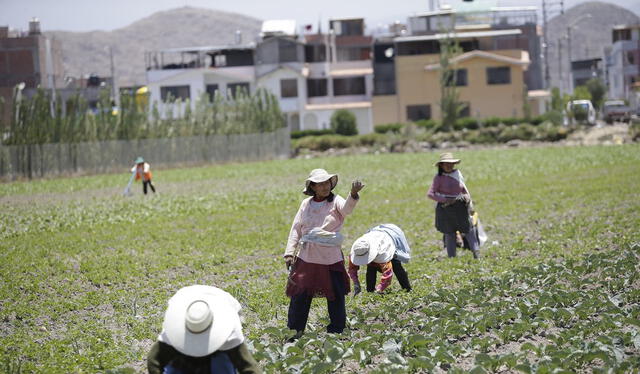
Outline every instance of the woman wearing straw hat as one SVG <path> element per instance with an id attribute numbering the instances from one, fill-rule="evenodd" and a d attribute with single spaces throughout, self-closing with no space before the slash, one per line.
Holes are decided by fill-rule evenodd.
<path id="1" fill-rule="evenodd" d="M 364 186 L 359 180 L 352 181 L 350 193 L 346 200 L 332 192 L 338 181 L 338 175 L 329 173 L 323 169 L 313 169 L 306 180 L 303 193 L 311 197 L 302 201 L 291 228 L 284 256 L 285 264 L 290 271 L 286 292 L 290 299 L 288 315 L 288 327 L 297 332 L 290 340 L 298 339 L 305 330 L 311 304 L 313 297 L 326 297 L 330 321 L 326 329 L 330 333 L 342 333 L 346 320 L 345 295 L 349 293 L 349 279 L 345 270 L 344 259 L 341 249 L 343 237 L 340 232 L 346 216 L 351 213 L 359 199 L 359 192 Z"/>
<path id="2" fill-rule="evenodd" d="M 349 259 L 348 274 L 354 284 L 354 296 L 361 292 L 361 288 L 358 276 L 359 266 L 367 265 L 366 280 L 366 288 L 369 293 L 375 291 L 381 294 L 390 285 L 394 274 L 394 272 L 402 289 L 409 292 L 411 288 L 407 273 L 401 263 L 408 263 L 410 259 L 410 248 L 404 233 L 397 225 L 387 223 L 375 226 L 353 242 Z M 378 272 L 382 273 L 380 284 L 375 285 Z"/>
<path id="3" fill-rule="evenodd" d="M 466 186 L 461 172 L 455 168 L 455 164 L 461 163 L 459 159 L 454 158 L 452 153 L 447 152 L 440 155 L 439 161 L 433 165 L 439 169 L 427 194 L 429 198 L 437 202 L 435 217 L 436 215 L 435 224 L 437 230 L 443 233 L 445 238 L 445 244 L 448 256 L 451 257 L 456 257 L 456 231 L 465 234 L 473 253 L 474 258 L 479 258 L 479 253 L 478 242 L 474 232 L 471 228 L 471 218 L 470 213 L 473 209 L 470 194 Z"/>
<path id="4" fill-rule="evenodd" d="M 245 343 L 239 313 L 241 306 L 235 298 L 219 288 L 201 285 L 195 285 L 180 289 L 169 301 L 164 319 L 162 332 L 148 354 L 147 361 L 149 374 L 167 374 L 244 373 L 249 374 L 262 372 Z"/>

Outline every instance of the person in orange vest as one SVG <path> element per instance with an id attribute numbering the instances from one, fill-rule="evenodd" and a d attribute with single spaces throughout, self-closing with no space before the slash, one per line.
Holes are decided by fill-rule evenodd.
<path id="1" fill-rule="evenodd" d="M 143 192 L 146 196 L 147 192 L 147 184 L 155 194 L 156 190 L 151 181 L 152 175 L 149 163 L 145 162 L 142 157 L 138 157 L 135 161 L 136 166 L 135 164 L 132 168 L 130 172 L 135 173 L 135 181 L 142 179 L 143 187 Z"/>

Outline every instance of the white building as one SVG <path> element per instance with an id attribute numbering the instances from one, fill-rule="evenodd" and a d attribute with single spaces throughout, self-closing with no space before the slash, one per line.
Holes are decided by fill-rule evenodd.
<path id="1" fill-rule="evenodd" d="M 149 53 L 147 57 L 147 78 L 151 104 L 157 102 L 162 114 L 167 110 L 165 102 L 169 97 L 188 99 L 195 105 L 194 101 L 207 91 L 212 97 L 215 91 L 227 97 L 241 88 L 252 94 L 258 88 L 265 88 L 278 98 L 282 112 L 286 115 L 288 127 L 293 131 L 330 128 L 330 119 L 335 110 L 346 109 L 355 115 L 359 134 L 365 134 L 373 131 L 371 108 L 371 100 L 373 89 L 373 72 L 370 54 L 372 42 L 371 37 L 364 36 L 364 23 L 362 19 L 330 20 L 330 33 L 300 36 L 295 33 L 295 21 L 285 20 L 272 20 L 263 22 L 260 42 L 256 44 L 234 45 L 171 49 Z M 173 104 L 170 110 L 177 114 L 184 108 Z"/>
<path id="2" fill-rule="evenodd" d="M 605 49 L 605 65 L 608 90 L 608 97 L 612 99 L 617 99 L 634 100 L 634 96 L 632 88 L 637 82 L 640 82 L 640 25 L 632 26 L 616 26 L 612 31 L 612 47 Z"/>

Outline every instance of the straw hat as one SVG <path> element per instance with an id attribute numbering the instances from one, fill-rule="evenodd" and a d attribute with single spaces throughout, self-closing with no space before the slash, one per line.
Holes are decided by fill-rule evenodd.
<path id="1" fill-rule="evenodd" d="M 331 179 L 331 189 L 333 190 L 337 184 L 338 180 L 338 174 L 329 174 L 326 170 L 322 169 L 315 169 L 310 172 L 309 176 L 305 182 L 305 188 L 302 192 L 306 195 L 313 196 L 314 194 L 313 190 L 309 186 L 311 182 L 317 183 L 321 183 Z"/>
<path id="2" fill-rule="evenodd" d="M 228 300 L 233 297 L 224 291 L 215 287 L 200 285 L 181 288 L 169 301 L 163 324 L 163 329 L 168 339 L 168 343 L 181 353 L 194 357 L 203 357 L 216 351 L 224 344 L 233 332 L 235 327 L 240 323 L 238 311 Z"/>
<path id="3" fill-rule="evenodd" d="M 371 248 L 369 241 L 361 237 L 353 243 L 351 250 L 350 257 L 351 262 L 355 265 L 359 266 L 366 265 L 370 263 L 375 259 L 378 254 L 376 248 Z"/>
<path id="4" fill-rule="evenodd" d="M 137 157 L 137 159 L 135 161 L 136 164 L 143 163 L 145 162 L 143 158 L 141 157 Z"/>
<path id="5" fill-rule="evenodd" d="M 452 153 L 448 152 L 447 152 L 440 154 L 440 156 L 439 161 L 434 164 L 434 166 L 438 166 L 441 163 L 453 163 L 455 164 L 460 163 L 460 159 L 456 159 L 454 158 Z"/>

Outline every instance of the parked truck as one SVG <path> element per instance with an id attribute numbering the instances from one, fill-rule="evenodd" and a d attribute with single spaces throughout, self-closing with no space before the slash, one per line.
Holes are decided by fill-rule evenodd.
<path id="1" fill-rule="evenodd" d="M 631 118 L 631 108 L 625 104 L 624 100 L 609 100 L 604 102 L 603 107 L 603 119 L 609 124 L 616 122 L 629 122 Z"/>

